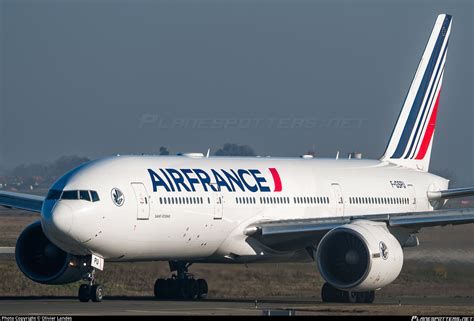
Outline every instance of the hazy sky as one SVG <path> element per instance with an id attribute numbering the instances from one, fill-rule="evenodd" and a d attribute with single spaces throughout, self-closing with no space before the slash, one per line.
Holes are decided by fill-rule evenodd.
<path id="1" fill-rule="evenodd" d="M 382 154 L 438 13 L 451 13 L 454 19 L 449 47 L 431 164 L 432 169 L 451 168 L 457 179 L 470 183 L 473 178 L 473 110 L 474 6 L 472 1 L 272 1 L 266 0 L 176 1 L 15 1 L 0 0 L 0 46 L 1 162 L 3 166 L 51 160 L 66 154 L 84 155 L 93 158 L 116 153 L 156 153 L 161 145 L 168 146 L 172 152 L 205 152 L 209 146 L 214 150 L 226 142 L 249 144 L 261 155 L 296 156 L 314 148 L 319 156 L 334 156 L 339 149 L 343 155 L 351 151 L 361 151 L 365 157 L 376 158 Z"/>

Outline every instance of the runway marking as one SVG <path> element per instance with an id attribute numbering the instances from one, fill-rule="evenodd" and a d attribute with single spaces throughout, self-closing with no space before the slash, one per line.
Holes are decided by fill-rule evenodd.
<path id="1" fill-rule="evenodd" d="M 185 309 L 180 309 L 179 311 L 171 309 L 148 310 L 124 310 L 124 312 L 143 313 L 173 313 L 171 314 L 181 313 L 184 311 L 190 314 L 197 311 L 209 311 L 224 310 L 241 311 L 246 312 L 253 311 L 260 312 L 263 310 L 260 308 L 256 309 L 248 308 L 217 308 L 213 307 L 215 308 L 207 308 Z"/>
<path id="2" fill-rule="evenodd" d="M 15 254 L 15 247 L 0 247 L 0 254 L 9 255 Z"/>
<path id="3" fill-rule="evenodd" d="M 259 303 L 256 309 L 253 302 L 230 301 L 220 302 L 180 302 L 174 301 L 170 302 L 113 300 L 105 301 L 100 304 L 84 304 L 72 299 L 44 300 L 6 300 L 0 301 L 0 314 L 21 314 L 34 316 L 39 315 L 69 315 L 73 316 L 86 315 L 140 315 L 144 316 L 157 315 L 261 315 L 267 310 L 284 311 L 292 310 L 297 315 L 303 315 L 310 314 L 315 315 L 324 314 L 328 315 L 353 314 L 361 315 L 372 314 L 407 314 L 417 313 L 432 314 L 449 314 L 458 313 L 471 315 L 474 311 L 474 297 L 421 298 L 403 297 L 401 305 L 395 304 L 399 301 L 392 298 L 383 298 L 377 303 L 369 305 L 325 304 L 318 302 L 303 304 L 295 304 L 289 300 L 284 300 L 267 303 Z"/>

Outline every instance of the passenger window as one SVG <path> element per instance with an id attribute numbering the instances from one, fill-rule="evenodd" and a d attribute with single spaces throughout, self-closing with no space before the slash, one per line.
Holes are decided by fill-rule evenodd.
<path id="1" fill-rule="evenodd" d="M 64 191 L 61 197 L 61 199 L 70 200 L 77 200 L 78 198 L 78 191 L 76 190 L 72 191 Z"/>
<path id="2" fill-rule="evenodd" d="M 79 191 L 79 199 L 89 201 L 91 201 L 89 193 L 90 192 L 86 190 L 83 190 Z"/>

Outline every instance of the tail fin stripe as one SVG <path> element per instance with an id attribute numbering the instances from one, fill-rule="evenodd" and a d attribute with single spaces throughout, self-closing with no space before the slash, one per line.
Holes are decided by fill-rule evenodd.
<path id="1" fill-rule="evenodd" d="M 439 33 L 432 53 L 416 95 L 407 120 L 406 125 L 403 131 L 396 149 L 391 158 L 398 158 L 402 157 L 406 148 L 411 135 L 413 131 L 413 128 L 419 113 L 421 106 L 422 100 L 426 92 L 429 80 L 431 80 L 435 65 L 445 38 L 447 29 L 451 20 L 451 16 L 446 15 Z"/>
<path id="2" fill-rule="evenodd" d="M 438 93 L 434 107 L 434 109 L 431 115 L 426 132 L 424 137 L 419 151 L 415 159 L 419 160 L 424 158 L 425 155 L 428 149 L 432 137 L 434 133 L 436 121 L 437 112 L 439 100 L 441 89 L 440 89 Z"/>
<path id="3" fill-rule="evenodd" d="M 416 150 L 412 150 L 414 146 L 418 147 L 419 141 L 422 135 L 423 130 L 425 127 L 426 121 L 429 115 L 429 113 L 433 106 L 434 97 L 438 88 L 441 77 L 442 71 L 440 74 L 440 70 L 443 65 L 443 63 L 448 47 L 448 43 L 446 43 L 443 54 L 440 60 L 435 74 L 432 81 L 430 89 L 425 101 L 424 107 L 421 113 L 421 116 L 419 120 L 409 148 L 404 158 L 406 159 L 412 157 Z M 435 90 L 433 93 L 433 88 Z M 416 145 L 414 144 L 416 140 Z"/>
<path id="4" fill-rule="evenodd" d="M 423 119 L 423 123 L 421 127 L 422 130 L 420 132 L 417 138 L 415 146 L 409 158 L 411 158 L 411 160 L 420 148 L 420 142 L 424 136 L 423 132 L 427 131 L 426 123 L 427 125 L 427 121 L 429 125 L 428 119 L 432 119 L 430 117 L 430 113 L 434 112 L 437 99 L 439 95 L 441 85 L 444 72 L 444 67 L 443 65 L 443 69 L 441 72 L 433 93 L 430 98 L 429 105 L 430 107 L 427 112 Z"/>

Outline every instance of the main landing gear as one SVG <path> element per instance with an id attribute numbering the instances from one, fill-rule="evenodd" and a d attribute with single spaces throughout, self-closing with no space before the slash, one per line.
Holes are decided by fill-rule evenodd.
<path id="1" fill-rule="evenodd" d="M 78 293 L 78 297 L 80 302 L 86 302 L 90 301 L 97 302 L 101 302 L 103 298 L 103 289 L 101 285 L 95 283 L 95 268 L 92 268 L 91 272 L 87 273 L 84 277 L 84 281 L 89 282 L 86 284 L 81 284 Z"/>
<path id="2" fill-rule="evenodd" d="M 375 296 L 375 291 L 356 292 L 348 291 L 343 291 L 335 288 L 329 284 L 325 283 L 322 288 L 321 293 L 322 301 L 325 302 L 351 303 L 373 303 Z"/>
<path id="3" fill-rule="evenodd" d="M 158 299 L 167 300 L 189 300 L 206 299 L 208 292 L 208 287 L 207 282 L 203 279 L 198 279 L 196 280 L 192 274 L 188 273 L 188 269 L 192 263 L 178 262 L 170 261 L 169 264 L 171 272 L 178 272 L 170 278 L 166 279 L 157 279 L 155 283 L 154 290 L 155 297 Z"/>

